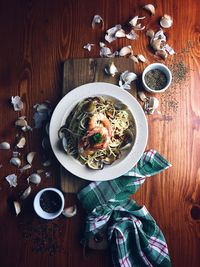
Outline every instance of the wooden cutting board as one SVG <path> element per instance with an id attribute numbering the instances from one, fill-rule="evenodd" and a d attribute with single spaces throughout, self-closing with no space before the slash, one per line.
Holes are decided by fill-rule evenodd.
<path id="1" fill-rule="evenodd" d="M 89 58 L 87 59 L 74 59 L 68 60 L 64 63 L 63 82 L 63 91 L 62 89 L 63 96 L 73 89 L 79 86 L 87 83 L 96 82 L 105 82 L 114 84 L 118 86 L 119 77 L 120 73 L 126 70 L 130 71 L 134 71 L 134 63 L 131 59 L 121 58 Z M 84 180 L 75 176 L 66 170 L 62 166 L 60 171 L 61 179 L 61 188 L 63 192 L 68 193 L 76 193 L 90 182 L 85 180 Z M 104 70 L 106 66 L 112 63 L 113 61 L 119 72 L 119 74 L 114 77 L 106 74 Z M 131 90 L 129 91 L 132 95 L 136 96 L 136 87 L 133 82 Z"/>

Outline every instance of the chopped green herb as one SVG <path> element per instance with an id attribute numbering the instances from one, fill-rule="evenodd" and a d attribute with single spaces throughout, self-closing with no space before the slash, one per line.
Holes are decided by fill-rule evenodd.
<path id="1" fill-rule="evenodd" d="M 92 134 L 94 135 L 90 136 L 89 141 L 89 143 L 93 145 L 96 144 L 100 143 L 102 141 L 102 137 L 101 133 L 95 133 L 97 134 Z"/>

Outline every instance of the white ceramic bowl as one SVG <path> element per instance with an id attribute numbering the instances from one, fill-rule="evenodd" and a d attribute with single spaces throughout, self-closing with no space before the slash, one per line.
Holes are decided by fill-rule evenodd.
<path id="1" fill-rule="evenodd" d="M 64 208 L 64 201 L 65 203 L 64 197 L 61 191 L 55 188 L 46 188 L 44 189 L 43 189 L 37 193 L 34 199 L 33 206 L 35 211 L 38 216 L 44 219 L 51 220 L 49 219 L 53 219 L 59 216 L 62 212 Z M 54 192 L 59 196 L 61 204 L 59 209 L 56 212 L 50 213 L 43 210 L 40 203 L 40 199 L 42 195 L 45 191 L 52 191 Z"/>
<path id="2" fill-rule="evenodd" d="M 62 98 L 56 107 L 51 118 L 49 133 L 50 140 L 53 151 L 58 160 L 62 166 L 73 174 L 81 178 L 92 181 L 100 181 L 111 180 L 124 174 L 130 170 L 138 161 L 141 157 L 146 147 L 148 135 L 148 127 L 146 118 L 142 108 L 136 99 L 131 94 L 117 86 L 112 84 L 99 82 L 85 84 L 74 89 Z M 58 132 L 61 126 L 65 124 L 66 119 L 75 105 L 84 99 L 92 96 L 103 96 L 109 99 L 115 99 L 116 101 L 120 101 L 128 107 L 134 119 L 136 127 L 136 135 L 134 144 L 130 149 L 125 151 L 120 159 L 116 160 L 113 164 L 104 166 L 104 168 L 100 170 L 93 170 L 88 168 L 76 159 L 66 153 L 60 146 L 60 141 L 58 137 Z"/>
<path id="3" fill-rule="evenodd" d="M 155 63 L 148 65 L 144 70 L 142 74 L 142 83 L 145 90 L 152 93 L 161 93 L 168 89 L 171 84 L 172 80 L 172 76 L 171 72 L 167 66 L 163 64 L 159 63 Z M 159 90 L 156 90 L 152 89 L 146 84 L 145 80 L 145 76 L 149 71 L 159 69 L 161 71 L 166 75 L 167 79 L 167 83 L 165 87 Z"/>

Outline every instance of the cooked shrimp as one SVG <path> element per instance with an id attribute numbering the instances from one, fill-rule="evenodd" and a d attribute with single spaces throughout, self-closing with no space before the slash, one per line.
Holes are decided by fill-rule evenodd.
<path id="1" fill-rule="evenodd" d="M 88 125 L 88 131 L 92 131 L 94 129 L 99 127 L 104 126 L 108 131 L 109 136 L 112 137 L 113 133 L 110 121 L 109 120 L 104 114 L 100 113 L 99 114 L 95 114 L 91 117 L 89 122 Z"/>
<path id="2" fill-rule="evenodd" d="M 82 138 L 80 143 L 79 146 L 79 153 L 85 156 L 91 155 L 92 154 L 98 150 L 107 148 L 108 145 L 110 140 L 110 136 L 109 136 L 107 128 L 106 128 L 102 126 L 101 127 L 97 127 L 91 131 L 88 131 L 86 135 Z"/>

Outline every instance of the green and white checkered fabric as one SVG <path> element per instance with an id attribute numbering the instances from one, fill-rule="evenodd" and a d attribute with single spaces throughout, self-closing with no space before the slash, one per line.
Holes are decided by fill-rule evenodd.
<path id="1" fill-rule="evenodd" d="M 87 212 L 87 216 L 85 234 L 83 241 L 86 244 L 91 237 L 107 227 L 107 237 L 111 246 L 113 263 L 115 267 L 122 266 L 122 267 L 163 266 L 171 266 L 167 245 L 164 237 L 161 231 L 152 217 L 144 206 L 138 206 L 134 200 L 129 197 L 136 192 L 145 179 L 166 169 L 172 165 L 158 153 L 154 150 L 150 150 L 145 152 L 137 164 L 129 172 L 122 176 L 111 181 L 93 182 L 79 192 L 78 197 Z"/>

